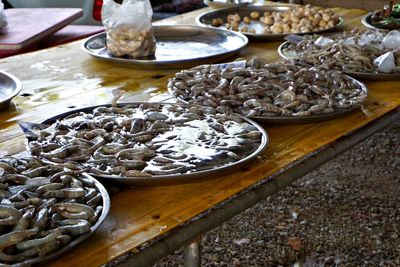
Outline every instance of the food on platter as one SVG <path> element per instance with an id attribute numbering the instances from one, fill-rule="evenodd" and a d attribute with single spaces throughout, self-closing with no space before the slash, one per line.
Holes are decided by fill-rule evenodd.
<path id="1" fill-rule="evenodd" d="M 304 36 L 303 40 L 297 43 L 290 43 L 282 49 L 283 54 L 290 58 L 294 58 L 308 64 L 315 65 L 319 65 L 326 68 L 340 70 L 347 72 L 376 73 L 400 73 L 400 31 L 394 30 L 390 31 L 363 30 L 356 29 L 349 32 L 345 32 L 327 36 Z"/>
<path id="2" fill-rule="evenodd" d="M 25 264 L 30 261 L 37 261 L 52 254 L 71 244 L 75 240 L 92 231 L 92 227 L 99 221 L 103 211 L 103 196 L 93 179 L 82 174 L 82 171 L 69 169 L 64 166 L 50 165 L 35 157 L 20 158 L 4 157 L 0 159 L 0 192 L 1 196 L 0 211 L 0 246 L 1 250 L 0 257 L 0 264 Z"/>
<path id="3" fill-rule="evenodd" d="M 208 170 L 231 164 L 253 153 L 261 145 L 262 133 L 255 126 L 239 116 L 232 114 L 217 114 L 213 108 L 197 106 L 186 107 L 181 105 L 173 104 L 143 103 L 134 103 L 118 107 L 101 106 L 83 111 L 75 112 L 48 125 L 41 125 L 41 129 L 31 133 L 29 148 L 31 153 L 52 162 L 71 165 L 77 168 L 87 168 L 88 172 L 98 175 L 114 175 L 128 177 L 150 177 L 154 175 L 170 175 Z"/>
<path id="4" fill-rule="evenodd" d="M 400 29 L 400 2 L 395 3 L 395 1 L 390 1 L 389 4 L 384 5 L 383 9 L 374 11 L 375 12 L 371 15 L 369 23 L 374 26 L 378 28 L 392 30 L 396 29 Z"/>
<path id="5" fill-rule="evenodd" d="M 156 40 L 155 40 L 151 23 L 152 15 L 152 8 L 149 0 L 123 0 L 121 4 L 117 3 L 113 0 L 105 0 L 102 9 L 102 21 L 106 31 L 107 49 L 111 54 L 117 57 L 127 56 L 125 57 L 137 58 L 154 56 L 156 47 Z"/>
<path id="6" fill-rule="evenodd" d="M 322 68 L 299 65 L 292 62 L 285 62 L 270 64 L 250 63 L 244 68 L 233 68 L 229 67 L 222 70 L 209 65 L 202 66 L 178 72 L 169 82 L 168 88 L 175 98 L 186 103 L 203 105 L 212 107 L 223 113 L 231 111 L 250 117 L 273 117 L 277 116 L 292 117 L 310 116 L 320 114 L 332 113 L 360 106 L 367 96 L 366 89 L 356 80 L 338 71 L 327 70 Z"/>
<path id="7" fill-rule="evenodd" d="M 230 14 L 225 18 L 221 17 L 212 19 L 211 25 L 217 27 L 221 26 L 234 31 L 237 31 L 261 34 L 278 34 L 301 33 L 306 33 L 326 30 L 334 27 L 338 24 L 340 19 L 339 16 L 330 9 L 325 9 L 308 5 L 306 5 L 287 10 L 288 11 L 267 11 L 263 13 L 258 11 L 253 11 L 243 17 L 237 13 Z M 253 27 L 253 24 L 259 24 L 263 25 L 262 30 L 258 27 Z"/>

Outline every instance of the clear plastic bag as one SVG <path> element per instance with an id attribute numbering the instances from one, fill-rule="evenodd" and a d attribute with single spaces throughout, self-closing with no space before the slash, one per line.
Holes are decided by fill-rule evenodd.
<path id="1" fill-rule="evenodd" d="M 155 47 L 156 43 L 153 32 L 151 22 L 153 12 L 149 0 L 123 0 L 121 5 L 113 1 L 115 0 L 105 0 L 102 9 L 102 20 L 106 30 L 107 40 L 107 48 L 110 53 L 118 57 L 127 56 L 135 58 L 153 56 L 155 52 Z"/>
<path id="2" fill-rule="evenodd" d="M 4 5 L 2 1 L 0 0 L 0 33 L 4 33 L 6 31 L 6 27 L 8 23 L 7 22 L 6 16 L 4 10 Z"/>

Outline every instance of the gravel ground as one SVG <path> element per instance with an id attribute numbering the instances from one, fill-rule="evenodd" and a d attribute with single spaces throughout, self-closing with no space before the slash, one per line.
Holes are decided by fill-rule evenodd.
<path id="1" fill-rule="evenodd" d="M 400 125 L 393 126 L 377 133 L 350 150 L 299 180 L 291 186 L 250 209 L 203 236 L 202 241 L 203 250 L 202 259 L 202 266 L 400 266 Z M 183 266 L 182 250 L 178 250 L 174 255 L 166 257 L 154 266 Z"/>

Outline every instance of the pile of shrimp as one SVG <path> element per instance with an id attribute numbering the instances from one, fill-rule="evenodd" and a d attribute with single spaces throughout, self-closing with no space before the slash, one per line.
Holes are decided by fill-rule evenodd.
<path id="1" fill-rule="evenodd" d="M 327 70 L 315 67 L 306 67 L 290 62 L 284 62 L 272 64 L 265 64 L 258 62 L 249 62 L 245 68 L 233 68 L 229 67 L 223 70 L 217 69 L 210 65 L 205 65 L 177 73 L 174 78 L 169 81 L 168 88 L 175 98 L 186 103 L 195 104 L 214 107 L 218 111 L 222 113 L 232 111 L 236 113 L 251 117 L 256 116 L 268 117 L 279 116 L 308 116 L 316 114 L 332 113 L 338 111 L 352 109 L 361 105 L 367 96 L 366 89 L 353 79 L 340 72 Z"/>
<path id="2" fill-rule="evenodd" d="M 62 166 L 46 165 L 39 159 L 34 157 L 20 158 L 7 157 L 0 159 L 0 263 L 14 264 L 33 259 L 41 258 L 64 247 L 77 237 L 89 232 L 98 219 L 102 212 L 102 197 L 93 180 L 81 174 L 81 171 L 73 171 Z"/>
<path id="3" fill-rule="evenodd" d="M 348 32 L 339 33 L 327 36 L 327 38 L 331 39 L 335 42 L 322 46 L 315 45 L 315 41 L 321 36 L 316 35 L 312 36 L 305 36 L 303 41 L 296 44 L 291 43 L 282 50 L 286 54 L 294 54 L 295 58 L 310 65 L 319 66 L 329 69 L 340 70 L 347 72 L 378 73 L 377 67 L 373 63 L 376 58 L 388 52 L 393 52 L 395 60 L 395 68 L 394 73 L 400 73 L 400 46 L 396 49 L 388 49 L 383 47 L 381 43 L 387 32 L 383 31 L 382 32 L 370 30 L 360 30 L 356 28 L 352 31 Z M 360 38 L 366 38 L 373 38 L 372 42 L 360 42 Z M 345 41 L 350 39 L 350 43 Z"/>
<path id="4" fill-rule="evenodd" d="M 148 103 L 144 104 L 131 104 L 120 107 L 110 107 L 102 106 L 86 112 L 78 112 L 61 119 L 39 131 L 36 138 L 30 139 L 29 148 L 31 153 L 47 160 L 57 163 L 73 165 L 77 168 L 88 168 L 91 173 L 98 175 L 113 175 L 129 177 L 149 177 L 155 175 L 169 175 L 211 169 L 235 162 L 249 155 L 257 149 L 261 143 L 262 133 L 254 126 L 237 115 L 215 114 L 215 109 L 197 106 L 185 107 L 179 105 Z"/>

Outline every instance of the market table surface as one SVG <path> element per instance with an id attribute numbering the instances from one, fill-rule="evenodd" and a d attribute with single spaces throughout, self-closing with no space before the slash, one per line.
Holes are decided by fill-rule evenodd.
<path id="1" fill-rule="evenodd" d="M 37 43 L 43 39 L 58 31 L 83 15 L 82 9 L 78 8 L 14 8 L 10 9 L 6 9 L 5 12 L 8 24 L 4 33 L 0 34 L 0 55 L 3 57 L 17 54 L 29 51 L 33 51 L 37 49 Z"/>
<path id="2" fill-rule="evenodd" d="M 222 175 L 209 180 L 190 184 L 145 188 L 127 188 L 112 196 L 110 214 L 98 231 L 90 238 L 63 256 L 48 264 L 52 266 L 97 266 L 105 263 L 154 239 L 170 231 L 183 223 L 262 180 L 267 178 L 293 163 L 298 162 L 324 147 L 334 144 L 341 138 L 368 126 L 387 113 L 399 110 L 400 100 L 400 82 L 366 82 L 370 91 L 365 108 L 368 112 L 356 111 L 344 117 L 320 123 L 285 126 L 264 125 L 270 137 L 270 144 L 263 155 L 247 166 L 232 174 Z M 127 68 L 96 60 L 85 53 L 81 48 L 82 41 L 53 48 L 0 60 L 0 69 L 7 71 L 19 77 L 22 81 L 23 89 L 10 108 L 0 112 L 0 156 L 19 153 L 24 150 L 24 138 L 16 123 L 20 121 L 38 122 L 48 117 L 74 108 L 111 102 L 121 89 L 125 91 L 120 102 L 146 100 L 156 101 L 169 98 L 165 92 L 168 78 L 172 77 L 177 70 L 140 70 Z M 277 49 L 280 43 L 251 42 L 248 46 L 240 52 L 238 56 L 247 58 L 257 56 L 272 61 L 279 60 Z M 346 31 L 358 25 L 362 28 L 360 21 L 366 11 L 335 8 L 336 12 L 344 17 Z M 159 22 L 171 24 L 194 24 L 195 17 L 207 9 L 203 9 Z"/>

